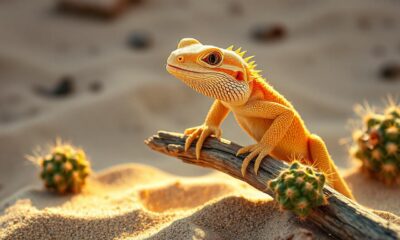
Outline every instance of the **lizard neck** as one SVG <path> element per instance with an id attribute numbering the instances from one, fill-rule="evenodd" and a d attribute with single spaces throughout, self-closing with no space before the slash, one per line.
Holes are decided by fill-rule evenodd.
<path id="1" fill-rule="evenodd" d="M 249 97 L 244 100 L 240 102 L 236 102 L 232 103 L 226 102 L 227 105 L 234 107 L 239 107 L 245 105 L 249 102 L 262 100 L 274 102 L 284 105 L 284 106 L 293 107 L 290 102 L 286 100 L 284 96 L 282 95 L 271 86 L 265 79 L 258 75 L 256 76 L 249 75 Z"/>

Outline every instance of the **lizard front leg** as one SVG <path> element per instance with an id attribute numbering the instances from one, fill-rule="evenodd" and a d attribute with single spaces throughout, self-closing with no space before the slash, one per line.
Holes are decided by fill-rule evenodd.
<path id="1" fill-rule="evenodd" d="M 282 139 L 285 135 L 287 131 L 290 127 L 295 116 L 294 112 L 289 108 L 285 106 L 278 103 L 265 101 L 258 101 L 247 104 L 239 109 L 238 114 L 243 116 L 261 118 L 269 119 L 273 119 L 272 124 L 264 134 L 260 141 L 256 144 L 245 147 L 238 150 L 237 155 L 245 153 L 250 152 L 245 158 L 242 164 L 242 169 L 241 167 L 242 175 L 244 176 L 249 163 L 253 159 L 257 156 L 254 167 L 254 170 L 257 174 L 259 167 L 264 157 L 268 155 Z"/>
<path id="2" fill-rule="evenodd" d="M 210 109 L 208 113 L 205 121 L 202 125 L 195 127 L 187 129 L 183 132 L 188 135 L 189 135 L 186 140 L 185 145 L 185 151 L 187 151 L 191 145 L 194 140 L 198 137 L 199 138 L 196 144 L 196 158 L 199 159 L 202 146 L 205 140 L 208 136 L 213 135 L 218 138 L 220 138 L 222 134 L 220 127 L 221 123 L 226 117 L 230 110 L 224 106 L 219 100 L 215 100 Z"/>

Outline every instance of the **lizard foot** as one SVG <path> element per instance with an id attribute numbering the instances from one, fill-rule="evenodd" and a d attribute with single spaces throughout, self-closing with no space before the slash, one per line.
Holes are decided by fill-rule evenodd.
<path id="1" fill-rule="evenodd" d="M 207 137 L 211 135 L 213 135 L 218 138 L 220 138 L 222 133 L 221 129 L 219 127 L 208 125 L 201 125 L 199 126 L 187 129 L 183 133 L 188 136 L 185 142 L 185 151 L 187 151 L 190 147 L 193 141 L 198 137 L 200 137 L 199 138 L 196 144 L 196 150 L 195 148 L 196 154 L 196 158 L 199 159 L 201 150 L 204 142 Z"/>
<path id="2" fill-rule="evenodd" d="M 264 144 L 260 143 L 250 145 L 242 148 L 238 150 L 236 154 L 237 156 L 245 153 L 249 153 L 245 158 L 243 161 L 241 169 L 242 175 L 245 176 L 246 170 L 251 160 L 252 160 L 256 157 L 257 157 L 254 165 L 254 170 L 257 175 L 258 171 L 258 170 L 261 163 L 265 156 L 266 157 L 270 152 L 270 148 Z"/>

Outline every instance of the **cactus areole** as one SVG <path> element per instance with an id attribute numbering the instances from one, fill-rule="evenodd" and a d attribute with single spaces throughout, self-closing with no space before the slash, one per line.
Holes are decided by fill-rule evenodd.
<path id="1" fill-rule="evenodd" d="M 279 176 L 268 183 L 269 188 L 274 192 L 275 198 L 281 209 L 292 211 L 301 218 L 307 217 L 312 211 L 316 207 L 327 204 L 327 202 L 322 190 L 326 180 L 326 177 L 321 173 L 316 171 L 311 167 L 302 165 L 298 161 L 294 161 L 288 169 L 282 171 Z"/>

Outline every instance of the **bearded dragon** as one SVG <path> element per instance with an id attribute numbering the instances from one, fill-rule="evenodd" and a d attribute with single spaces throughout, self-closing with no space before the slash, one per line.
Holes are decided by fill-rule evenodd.
<path id="1" fill-rule="evenodd" d="M 185 144 L 185 152 L 189 149 L 193 141 L 198 138 L 195 149 L 197 158 L 199 158 L 204 141 L 210 135 L 220 138 L 222 133 L 220 125 L 231 111 L 240 126 L 258 143 L 238 149 L 237 155 L 248 153 L 243 161 L 241 171 L 244 176 L 250 162 L 255 158 L 254 170 L 257 174 L 261 161 L 268 155 L 289 162 L 293 160 L 291 156 L 302 156 L 303 161 L 317 168 L 327 175 L 331 186 L 349 198 L 353 199 L 352 193 L 344 180 L 339 174 L 323 140 L 318 136 L 309 132 L 299 114 L 288 100 L 277 91 L 261 76 L 260 71 L 256 69 L 255 61 L 251 61 L 254 56 L 244 57 L 246 51 L 242 51 L 240 47 L 234 51 L 233 46 L 225 49 L 209 45 L 204 45 L 194 38 L 184 38 L 179 43 L 176 50 L 172 51 L 168 58 L 166 68 L 168 72 L 196 91 L 204 95 L 215 99 L 202 125 L 187 129 L 183 132 L 188 135 Z"/>

